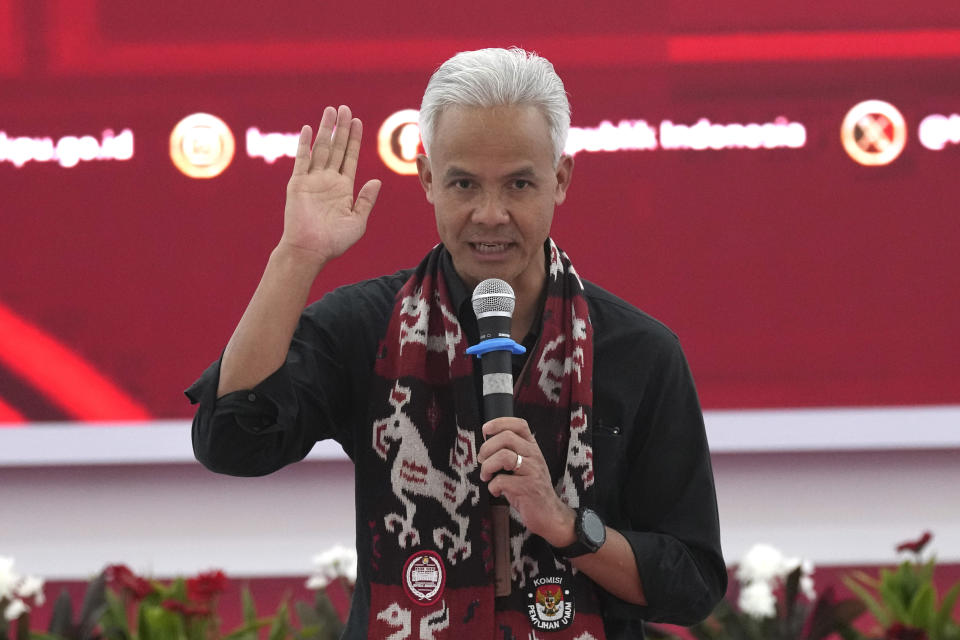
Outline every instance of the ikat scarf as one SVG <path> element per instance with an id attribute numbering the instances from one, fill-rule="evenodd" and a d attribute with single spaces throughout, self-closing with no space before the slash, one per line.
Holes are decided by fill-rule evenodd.
<path id="1" fill-rule="evenodd" d="M 427 255 L 397 295 L 389 327 L 379 349 L 370 399 L 370 447 L 359 446 L 364 475 L 358 493 L 360 521 L 368 524 L 370 545 L 368 637 L 375 640 L 516 639 L 546 638 L 588 640 L 604 638 L 595 585 L 540 538 L 527 532 L 514 511 L 511 516 L 512 595 L 495 599 L 489 494 L 480 479 L 476 453 L 482 441 L 480 404 L 474 380 L 474 358 L 465 353 L 468 343 L 458 321 L 440 267 L 441 245 Z M 571 507 L 593 504 L 593 476 L 590 420 L 591 414 L 592 331 L 582 284 L 569 259 L 550 240 L 547 245 L 550 256 L 540 337 L 515 385 L 515 414 L 527 420 L 543 453 L 559 496 Z"/>

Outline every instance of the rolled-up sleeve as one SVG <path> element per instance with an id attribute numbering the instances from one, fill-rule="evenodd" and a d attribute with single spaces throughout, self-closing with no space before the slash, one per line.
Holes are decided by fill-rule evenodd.
<path id="1" fill-rule="evenodd" d="M 240 476 L 258 476 L 268 474 L 290 463 L 303 459 L 319 438 L 319 434 L 299 423 L 300 407 L 286 364 L 253 388 L 229 393 L 218 399 L 216 395 L 219 382 L 220 364 L 219 359 L 210 365 L 193 385 L 184 392 L 193 403 L 198 404 L 192 427 L 192 443 L 195 456 L 205 466 L 215 472 Z"/>
<path id="2" fill-rule="evenodd" d="M 632 485 L 645 488 L 639 500 L 630 501 L 631 520 L 640 524 L 637 531 L 627 531 L 625 535 L 633 548 L 641 581 L 644 585 L 648 603 L 643 612 L 643 619 L 687 625 L 696 623 L 708 616 L 727 590 L 727 575 L 721 549 L 718 511 L 710 455 L 700 406 L 691 372 L 678 341 L 673 340 L 658 359 L 658 372 L 645 392 L 645 410 L 637 417 L 648 427 L 636 453 L 638 463 L 633 467 Z"/>

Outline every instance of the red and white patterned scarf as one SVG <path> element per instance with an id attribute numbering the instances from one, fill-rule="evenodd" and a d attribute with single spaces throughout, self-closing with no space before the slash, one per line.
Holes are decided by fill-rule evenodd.
<path id="1" fill-rule="evenodd" d="M 482 441 L 480 405 L 474 379 L 474 358 L 465 353 L 468 344 L 455 313 L 440 267 L 441 245 L 427 255 L 397 295 L 388 330 L 380 345 L 370 397 L 370 448 L 358 447 L 362 486 L 387 488 L 385 493 L 358 490 L 358 511 L 369 527 L 370 553 L 368 638 L 380 640 L 509 639 L 549 638 L 587 640 L 605 638 L 595 584 L 555 553 L 543 539 L 527 531 L 513 510 L 511 520 L 512 595 L 495 599 L 489 494 L 480 479 L 476 453 Z M 552 241 L 540 336 L 515 387 L 515 414 L 528 422 L 544 455 L 557 493 L 570 507 L 593 504 L 591 425 L 592 330 L 582 284 L 569 259 Z"/>

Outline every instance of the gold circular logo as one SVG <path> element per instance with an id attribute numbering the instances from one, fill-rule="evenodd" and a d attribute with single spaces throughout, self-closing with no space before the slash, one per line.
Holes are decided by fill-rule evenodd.
<path id="1" fill-rule="evenodd" d="M 377 143 L 379 155 L 388 168 L 401 175 L 413 175 L 417 174 L 416 156 L 422 150 L 418 124 L 418 110 L 412 109 L 406 109 L 394 113 L 385 120 L 378 131 Z"/>
<path id="2" fill-rule="evenodd" d="M 900 155 L 906 144 L 907 130 L 904 118 L 897 108 L 891 104 L 880 100 L 867 100 L 856 105 L 847 113 L 841 126 L 841 141 L 846 152 L 857 163 L 867 166 L 880 166 L 889 164 Z"/>
<path id="3" fill-rule="evenodd" d="M 235 142 L 233 134 L 227 124 L 218 117 L 204 113 L 195 113 L 184 118 L 176 124 L 170 136 L 170 154 L 173 164 L 183 173 L 192 178 L 213 178 L 222 173 L 232 161 L 235 151 Z"/>

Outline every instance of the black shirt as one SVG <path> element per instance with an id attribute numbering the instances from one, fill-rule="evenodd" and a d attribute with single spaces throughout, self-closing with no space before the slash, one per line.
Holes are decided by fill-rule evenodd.
<path id="1" fill-rule="evenodd" d="M 726 591 L 727 574 L 721 552 L 715 489 L 701 411 L 690 371 L 676 336 L 660 322 L 592 283 L 583 281 L 594 334 L 593 393 L 593 435 L 596 509 L 608 525 L 620 531 L 632 546 L 648 605 L 631 605 L 603 592 L 604 617 L 608 638 L 642 638 L 642 620 L 691 625 L 707 616 Z M 200 403 L 193 424 L 193 447 L 198 460 L 213 471 L 240 476 L 264 475 L 303 458 L 319 439 L 334 438 L 352 459 L 358 443 L 368 443 L 367 393 L 380 338 L 385 334 L 398 291 L 413 271 L 406 271 L 338 288 L 304 310 L 285 365 L 251 390 L 236 391 L 216 400 L 220 361 L 214 362 L 186 392 L 191 401 Z M 461 325 L 471 345 L 478 341 L 478 332 L 468 292 L 445 251 L 441 266 Z M 353 607 L 366 607 L 360 575 Z M 365 525 L 357 522 L 358 549 L 364 548 L 360 541 Z M 539 322 L 524 342 L 533 345 Z M 357 478 L 356 492 L 368 491 Z"/>

